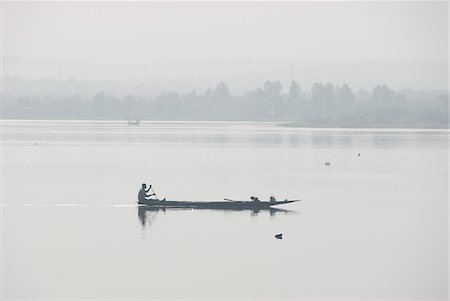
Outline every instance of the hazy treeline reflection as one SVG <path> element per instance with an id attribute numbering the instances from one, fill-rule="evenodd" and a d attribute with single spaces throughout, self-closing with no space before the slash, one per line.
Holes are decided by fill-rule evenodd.
<path id="1" fill-rule="evenodd" d="M 0 111 L 0 118 L 33 118 L 42 119 L 46 118 L 75 119 L 123 119 L 127 118 L 145 120 L 237 120 L 260 121 L 293 121 L 295 125 L 308 126 L 371 127 L 448 127 L 448 93 L 444 91 L 430 91 L 394 90 L 385 85 L 375 86 L 372 91 L 362 90 L 355 92 L 346 84 L 340 85 L 314 83 L 310 90 L 303 90 L 299 83 L 293 80 L 288 88 L 284 90 L 279 80 L 268 81 L 262 86 L 239 95 L 232 95 L 227 84 L 223 82 L 218 83 L 216 87 L 200 93 L 195 90 L 181 95 L 172 91 L 166 91 L 154 97 L 129 95 L 122 97 L 118 97 L 105 91 L 99 91 L 90 96 L 67 92 L 65 97 L 48 94 L 33 94 L 17 96 L 11 91 L 1 94 Z M 70 81 L 80 84 L 76 79 L 66 81 L 52 80 L 54 85 L 70 85 Z M 74 92 L 73 88 L 66 91 Z"/>

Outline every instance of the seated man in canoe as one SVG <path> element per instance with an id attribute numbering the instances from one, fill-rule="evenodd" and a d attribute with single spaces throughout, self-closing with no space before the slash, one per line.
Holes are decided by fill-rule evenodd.
<path id="1" fill-rule="evenodd" d="M 139 190 L 138 197 L 138 201 L 141 203 L 150 200 L 155 200 L 156 202 L 156 199 L 147 199 L 147 197 L 155 196 L 155 194 L 154 193 L 147 195 L 147 194 L 150 190 L 152 187 L 150 184 L 147 190 L 146 188 L 146 184 L 144 182 L 141 186 L 141 189 Z"/>

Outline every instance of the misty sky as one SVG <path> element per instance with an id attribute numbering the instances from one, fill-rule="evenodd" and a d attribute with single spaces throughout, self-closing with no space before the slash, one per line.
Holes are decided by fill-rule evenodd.
<path id="1" fill-rule="evenodd" d="M 232 93 L 239 93 L 263 85 L 266 80 L 280 79 L 285 89 L 292 80 L 298 80 L 307 90 L 315 82 L 349 83 L 354 89 L 372 89 L 375 85 L 386 84 L 394 88 L 435 89 L 447 89 L 448 81 L 448 8 L 446 2 L 336 2 L 171 2 L 2 2 L 2 31 L 3 77 L 44 78 L 102 80 L 126 80 L 138 85 L 149 85 L 153 93 L 169 90 L 184 92 L 194 89 L 202 91 L 223 80 L 230 85 Z"/>
<path id="2" fill-rule="evenodd" d="M 446 2 L 372 2 L 356 3 L 352 2 L 242 3 L 200 3 L 99 2 L 95 3 L 51 2 L 25 3 L 3 2 L 3 54 L 7 56 L 89 62 L 154 62 L 184 60 L 214 60 L 243 58 L 262 59 L 306 58 L 366 58 L 377 59 L 408 58 L 447 59 L 447 23 L 448 15 Z"/>

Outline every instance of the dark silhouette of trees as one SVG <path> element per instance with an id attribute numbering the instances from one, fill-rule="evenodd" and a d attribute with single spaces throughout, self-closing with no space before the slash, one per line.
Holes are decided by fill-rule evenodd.
<path id="1" fill-rule="evenodd" d="M 231 97 L 228 86 L 222 81 L 221 81 L 216 87 L 212 93 L 212 98 L 215 100 L 213 101 L 219 102 L 228 101 Z"/>
<path id="2" fill-rule="evenodd" d="M 264 104 L 266 111 L 267 117 L 271 117 L 274 118 L 278 117 L 282 117 L 283 115 L 284 104 L 282 96 L 281 97 L 282 86 L 279 80 L 275 80 L 273 81 L 267 81 L 264 85 L 263 90 L 264 88 L 265 98 Z"/>
<path id="3" fill-rule="evenodd" d="M 61 96 L 65 90 L 60 89 L 57 94 L 40 94 L 28 95 L 0 94 L 0 118 L 85 119 L 107 119 L 174 120 L 237 120 L 260 121 L 290 121 L 303 126 L 356 127 L 448 127 L 448 93 L 444 91 L 420 91 L 406 90 L 396 91 L 385 85 L 376 86 L 370 91 L 362 90 L 354 92 L 347 83 L 340 86 L 329 83 L 325 84 L 318 82 L 313 84 L 310 91 L 303 93 L 298 82 L 292 81 L 284 93 L 280 80 L 269 80 L 260 87 L 246 92 L 239 96 L 231 94 L 228 85 L 222 81 L 213 88 L 200 93 L 194 90 L 182 95 L 172 91 L 167 91 L 151 97 L 136 96 L 131 94 L 119 97 L 113 95 L 112 91 L 96 90 L 89 95 L 74 93 L 72 87 L 66 96 Z M 64 85 L 74 84 L 77 88 L 84 83 L 76 80 L 64 81 Z M 53 80 L 51 85 L 56 85 L 57 81 Z"/>
<path id="4" fill-rule="evenodd" d="M 311 108 L 312 112 L 311 116 L 315 119 L 329 119 L 334 111 L 334 103 L 333 86 L 330 82 L 325 85 L 321 83 L 314 83 L 311 89 L 312 96 L 311 97 Z"/>
<path id="5" fill-rule="evenodd" d="M 287 98 L 289 103 L 295 103 L 300 102 L 301 94 L 301 90 L 300 85 L 296 82 L 295 81 L 291 81 L 291 85 L 290 85 L 288 94 L 288 98 Z"/>
<path id="6" fill-rule="evenodd" d="M 210 113 L 212 118 L 223 118 L 228 117 L 230 113 L 228 109 L 229 107 L 229 103 L 232 97 L 231 97 L 228 86 L 222 81 L 217 84 L 216 88 L 212 92 L 211 97 L 212 101 L 212 105 L 210 109 Z"/>
<path id="7" fill-rule="evenodd" d="M 343 84 L 340 88 L 337 89 L 336 102 L 336 113 L 337 113 L 339 117 L 345 117 L 345 115 L 353 114 L 354 110 L 354 105 L 355 97 L 351 89 L 347 84 Z"/>
<path id="8" fill-rule="evenodd" d="M 289 118 L 293 118 L 301 113 L 304 109 L 302 106 L 301 94 L 302 92 L 300 86 L 297 82 L 293 81 L 291 81 L 291 85 L 290 85 L 287 97 L 287 112 L 286 116 Z"/>
<path id="9" fill-rule="evenodd" d="M 107 109 L 108 104 L 106 99 L 106 95 L 103 91 L 99 91 L 101 92 L 96 93 L 89 104 L 89 111 L 91 112 L 92 116 L 96 116 L 105 117 L 105 113 Z"/>
<path id="10" fill-rule="evenodd" d="M 385 85 L 378 86 L 374 87 L 373 91 L 372 92 L 372 99 L 378 104 L 388 104 L 392 102 L 396 95 L 395 91 L 389 88 Z"/>

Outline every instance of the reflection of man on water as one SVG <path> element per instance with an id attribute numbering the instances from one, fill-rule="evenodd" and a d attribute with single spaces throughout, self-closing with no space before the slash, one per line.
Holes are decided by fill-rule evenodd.
<path id="1" fill-rule="evenodd" d="M 156 196 L 155 195 L 154 193 L 147 195 L 147 194 L 150 190 L 152 187 L 150 184 L 147 190 L 146 188 L 146 184 L 144 182 L 141 186 L 141 189 L 139 190 L 138 197 L 138 201 L 140 202 L 144 202 L 149 199 L 146 199 L 146 197 Z"/>

